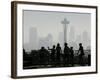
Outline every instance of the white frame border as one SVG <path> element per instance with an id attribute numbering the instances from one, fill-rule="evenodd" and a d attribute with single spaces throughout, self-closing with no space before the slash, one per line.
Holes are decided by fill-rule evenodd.
<path id="1" fill-rule="evenodd" d="M 31 4 L 33 5 L 23 4 L 17 4 L 17 32 L 18 30 L 17 35 L 17 76 L 30 76 L 45 75 L 57 74 L 61 74 L 66 73 L 64 74 L 77 73 L 91 72 L 95 72 L 96 70 L 96 38 L 95 40 L 96 34 L 96 27 L 95 29 L 96 23 L 96 9 L 92 8 L 88 8 L 87 6 L 87 8 L 71 7 L 67 6 L 69 7 L 52 6 L 41 5 L 37 5 Z M 35 69 L 27 70 L 23 70 L 23 54 L 21 53 L 23 53 L 22 49 L 23 51 L 22 40 L 22 12 L 23 8 L 25 10 L 38 10 L 49 11 L 53 11 L 68 12 L 76 12 L 87 13 L 91 13 L 91 66 L 82 67 L 78 67 L 62 68 L 57 68 L 41 69 Z"/>

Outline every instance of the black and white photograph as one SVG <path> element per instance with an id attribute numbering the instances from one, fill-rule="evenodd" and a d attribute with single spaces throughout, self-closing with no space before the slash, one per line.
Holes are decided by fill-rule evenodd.
<path id="1" fill-rule="evenodd" d="M 87 66 L 91 66 L 91 14 L 89 13 L 83 13 L 65 12 L 59 12 L 41 11 L 27 10 L 23 10 L 23 69 L 31 69 L 44 68 L 63 67 L 68 67 Z"/>
<path id="2" fill-rule="evenodd" d="M 12 57 L 11 55 L 12 61 L 12 69 L 12 76 L 15 78 L 38 77 L 55 76 L 71 75 L 86 74 L 98 73 L 97 72 L 97 6 L 80 5 L 60 4 L 47 3 L 29 2 L 15 1 L 13 2 L 12 3 L 12 34 Z"/>

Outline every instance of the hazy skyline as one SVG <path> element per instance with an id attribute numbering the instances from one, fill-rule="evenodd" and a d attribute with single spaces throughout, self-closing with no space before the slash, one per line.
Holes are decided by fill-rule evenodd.
<path id="1" fill-rule="evenodd" d="M 67 35 L 68 40 L 71 39 L 73 39 L 73 36 L 71 36 L 70 37 L 70 32 L 73 27 L 74 27 L 74 34 L 75 34 L 74 36 L 77 37 L 78 35 L 82 35 L 85 32 L 87 32 L 89 39 L 91 38 L 91 14 L 87 13 L 89 14 L 85 13 L 73 13 L 65 12 L 67 13 L 63 12 L 55 12 L 37 11 L 23 10 L 23 43 L 26 44 L 24 43 L 29 43 L 29 40 L 30 32 L 29 32 L 32 27 L 37 29 L 37 34 L 38 38 L 43 38 L 41 37 L 45 38 L 48 34 L 51 34 L 53 38 L 53 42 L 59 42 L 59 33 L 63 33 L 64 29 L 63 24 L 61 23 L 64 19 L 65 18 L 71 23 L 69 24 L 67 29 L 68 33 Z"/>

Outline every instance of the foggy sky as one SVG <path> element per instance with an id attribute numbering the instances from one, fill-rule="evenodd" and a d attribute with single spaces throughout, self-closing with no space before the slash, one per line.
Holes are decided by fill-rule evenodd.
<path id="1" fill-rule="evenodd" d="M 33 27 L 37 28 L 37 33 L 38 37 L 45 37 L 49 34 L 51 34 L 53 38 L 54 43 L 55 42 L 58 42 L 58 39 L 59 33 L 65 31 L 62 29 L 64 29 L 62 24 L 61 21 L 64 20 L 65 17 L 70 23 L 68 26 L 68 31 L 70 31 L 70 26 L 71 28 L 74 27 L 75 31 L 75 36 L 79 35 L 83 33 L 85 30 L 88 34 L 89 39 L 90 38 L 91 30 L 91 15 L 88 13 L 89 14 L 85 13 L 73 13 L 65 12 L 67 13 L 63 12 L 65 13 L 61 12 L 54 12 L 38 11 L 24 10 L 23 13 L 23 43 L 29 43 L 29 30 L 32 26 Z M 68 38 L 71 37 L 69 34 Z"/>

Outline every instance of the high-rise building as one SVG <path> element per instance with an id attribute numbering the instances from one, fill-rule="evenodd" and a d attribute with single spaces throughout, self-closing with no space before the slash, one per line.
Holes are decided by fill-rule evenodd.
<path id="1" fill-rule="evenodd" d="M 69 41 L 71 42 L 75 42 L 75 29 L 72 25 L 70 28 L 69 35 Z"/>
<path id="2" fill-rule="evenodd" d="M 82 34 L 82 42 L 84 46 L 85 50 L 89 45 L 90 47 L 90 41 L 88 36 L 88 32 L 86 31 L 85 30 Z"/>
<path id="3" fill-rule="evenodd" d="M 63 32 L 59 32 L 59 38 L 58 39 L 60 44 L 63 50 L 64 46 L 64 33 Z"/>
<path id="4" fill-rule="evenodd" d="M 40 47 L 37 48 L 46 47 L 44 48 L 51 47 L 52 47 L 53 43 L 52 45 L 52 40 L 53 38 L 51 34 L 49 34 L 45 37 L 43 37 L 39 38 L 39 42 L 38 46 Z"/>
<path id="5" fill-rule="evenodd" d="M 31 27 L 29 33 L 29 42 L 31 50 L 37 49 L 38 42 L 37 39 L 38 41 L 37 37 L 38 39 L 37 30 L 35 27 Z"/>

